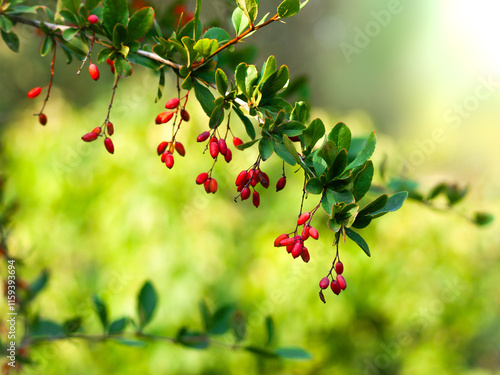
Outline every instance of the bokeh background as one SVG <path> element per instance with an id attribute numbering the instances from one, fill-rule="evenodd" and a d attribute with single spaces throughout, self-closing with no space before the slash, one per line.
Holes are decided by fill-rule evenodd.
<path id="1" fill-rule="evenodd" d="M 111 92 L 112 76 L 104 65 L 97 84 L 86 74 L 76 77 L 77 62 L 67 66 L 61 58 L 56 65 L 55 85 L 47 109 L 48 125 L 42 128 L 32 114 L 38 112 L 42 99 L 28 101 L 26 91 L 48 81 L 50 60 L 37 56 L 41 40 L 29 27 L 20 25 L 21 51 L 16 55 L 0 43 L 0 76 L 1 172 L 8 177 L 6 198 L 20 202 L 9 243 L 13 254 L 25 259 L 24 277 L 30 281 L 43 269 L 51 270 L 50 284 L 35 302 L 43 316 L 59 322 L 79 314 L 84 317 L 86 332 L 100 332 L 89 298 L 96 292 L 109 304 L 112 318 L 136 315 L 136 293 L 146 279 L 153 281 L 161 301 L 148 332 L 173 336 L 179 326 L 201 327 L 197 302 L 204 299 L 211 308 L 233 302 L 247 316 L 249 340 L 265 343 L 265 316 L 272 315 L 276 324 L 276 346 L 302 346 L 314 356 L 310 361 L 257 360 L 252 354 L 216 348 L 201 351 L 160 343 L 134 348 L 112 343 L 58 342 L 31 349 L 37 364 L 22 371 L 27 374 L 260 374 L 500 374 L 500 242 L 498 221 L 485 228 L 476 227 L 462 217 L 479 210 L 500 215 L 499 139 L 500 61 L 498 14 L 500 5 L 491 1 L 350 1 L 312 0 L 301 13 L 284 24 L 272 24 L 247 40 L 257 48 L 250 56 L 259 67 L 270 53 L 290 68 L 292 77 L 307 76 L 313 116 L 321 116 L 330 127 L 342 120 L 360 137 L 376 129 L 379 143 L 373 159 L 377 163 L 387 159 L 387 174 L 418 180 L 423 193 L 442 180 L 470 187 L 467 199 L 453 212 L 438 212 L 412 200 L 396 213 L 387 215 L 362 233 L 372 249 L 371 259 L 350 242 L 340 248 L 349 289 L 338 297 L 328 293 L 326 306 L 317 299 L 318 281 L 328 272 L 333 256 L 332 239 L 322 215 L 316 221 L 321 239 L 311 247 L 311 263 L 296 262 L 271 244 L 276 236 L 291 229 L 301 200 L 301 178 L 289 170 L 287 189 L 277 194 L 270 190 L 261 195 L 261 208 L 234 202 L 233 176 L 255 160 L 255 152 L 235 152 L 233 163 L 215 168 L 221 191 L 210 197 L 193 181 L 212 164 L 194 139 L 209 122 L 194 100 L 188 105 L 193 119 L 180 135 L 188 155 L 168 171 L 155 154 L 156 145 L 170 133 L 152 122 L 165 103 L 155 104 L 157 78 L 139 68 L 120 85 L 111 118 L 115 126 L 115 154 L 111 157 L 100 143 L 84 144 L 79 137 L 104 121 Z M 227 23 L 231 1 L 205 1 L 202 18 Z M 264 168 L 274 182 L 280 176 L 280 164 L 272 158 Z M 175 95 L 174 76 L 168 75 L 165 98 Z M 280 1 L 265 1 L 261 13 L 274 10 Z M 244 131 L 235 124 L 235 133 L 244 139 Z M 310 198 L 305 208 L 313 208 L 316 203 Z"/>

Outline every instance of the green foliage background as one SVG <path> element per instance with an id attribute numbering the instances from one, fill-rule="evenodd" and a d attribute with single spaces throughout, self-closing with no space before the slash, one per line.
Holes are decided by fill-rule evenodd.
<path id="1" fill-rule="evenodd" d="M 181 130 L 188 156 L 177 159 L 174 168 L 168 171 L 155 154 L 156 145 L 170 133 L 152 122 L 163 105 L 153 103 L 156 81 L 139 69 L 120 86 L 111 119 L 115 125 L 115 155 L 109 156 L 100 142 L 85 145 L 79 137 L 103 121 L 113 79 L 103 64 L 98 84 L 85 75 L 73 77 L 77 65 L 65 66 L 62 61 L 56 67 L 56 84 L 67 81 L 54 90 L 47 110 L 48 126 L 40 127 L 33 116 L 41 103 L 25 100 L 25 92 L 48 79 L 48 59 L 33 58 L 39 40 L 34 35 L 17 56 L 0 46 L 2 94 L 2 173 L 8 176 L 7 196 L 20 202 L 9 243 L 13 254 L 26 260 L 23 277 L 31 281 L 44 267 L 52 271 L 49 286 L 35 301 L 43 316 L 58 321 L 82 314 L 87 332 L 100 332 L 90 297 L 97 292 L 111 306 L 111 319 L 135 315 L 135 296 L 146 279 L 153 281 L 161 303 L 147 332 L 174 335 L 179 326 L 201 327 L 197 303 L 203 298 L 212 307 L 235 302 L 248 319 L 248 335 L 255 342 L 266 343 L 264 320 L 269 313 L 276 320 L 276 344 L 306 347 L 314 356 L 309 362 L 260 360 L 249 354 L 215 347 L 200 352 L 164 343 L 149 344 L 144 348 L 131 348 L 112 343 L 60 342 L 31 349 L 38 366 L 24 368 L 26 374 L 168 373 L 175 374 L 274 373 L 291 374 L 496 374 L 500 365 L 499 282 L 499 223 L 479 230 L 458 215 L 435 212 L 417 203 L 407 202 L 401 210 L 376 222 L 364 235 L 373 253 L 369 259 L 351 242 L 341 249 L 348 287 L 338 298 L 328 292 L 326 306 L 317 299 L 318 283 L 333 259 L 332 238 L 324 222 L 316 221 L 321 239 L 311 247 L 311 263 L 294 262 L 281 250 L 271 246 L 275 236 L 292 228 L 300 202 L 301 178 L 290 173 L 286 189 L 277 194 L 270 190 L 262 195 L 260 208 L 233 202 L 235 175 L 255 159 L 255 153 L 235 151 L 233 163 L 216 167 L 220 191 L 211 197 L 193 183 L 197 174 L 211 165 L 209 156 L 200 157 L 202 146 L 193 141 L 209 119 L 193 101 L 189 106 L 193 119 Z M 334 125 L 338 121 L 346 122 L 356 135 L 366 135 L 375 127 L 380 141 L 374 156 L 375 166 L 388 156 L 388 172 L 397 176 L 403 159 L 409 161 L 438 127 L 447 136 L 412 169 L 405 168 L 408 176 L 422 182 L 423 190 L 443 180 L 472 186 L 469 198 L 457 208 L 461 211 L 487 210 L 499 217 L 498 135 L 498 87 L 454 130 L 443 119 L 444 113 L 473 94 L 482 77 L 496 79 L 500 73 L 489 66 L 487 55 L 465 61 L 463 57 L 478 41 L 437 52 L 431 38 L 452 38 L 431 19 L 425 26 L 415 20 L 444 10 L 429 2 L 409 3 L 349 65 L 338 50 L 339 41 L 323 44 L 336 30 L 328 29 L 329 19 L 343 19 L 345 41 L 352 42 L 353 27 L 362 27 L 371 20 L 369 11 L 387 6 L 380 2 L 363 7 L 331 5 L 320 15 L 321 5 L 312 5 L 286 25 L 275 25 L 253 39 L 264 54 L 275 53 L 279 63 L 289 64 L 292 76 L 308 70 L 312 79 L 311 97 L 322 106 L 313 110 Z M 306 36 L 279 48 L 280 33 L 293 36 L 294 32 Z M 271 160 L 264 169 L 275 183 L 281 168 Z M 412 41 L 417 52 L 399 47 Z M 172 75 L 169 89 L 166 98 L 174 94 Z M 243 138 L 243 129 L 235 132 Z"/>

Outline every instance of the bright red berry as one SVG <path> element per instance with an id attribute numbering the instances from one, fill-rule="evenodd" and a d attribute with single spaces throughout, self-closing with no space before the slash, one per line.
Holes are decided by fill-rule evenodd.
<path id="1" fill-rule="evenodd" d="M 252 198 L 253 204 L 255 207 L 259 207 L 260 203 L 260 196 L 258 192 L 254 190 Z"/>
<path id="2" fill-rule="evenodd" d="M 39 123 L 42 125 L 46 125 L 47 121 L 47 117 L 44 113 L 40 113 L 39 116 Z"/>
<path id="3" fill-rule="evenodd" d="M 157 151 L 158 155 L 160 155 L 164 153 L 168 145 L 168 142 L 164 141 L 157 146 Z"/>
<path id="4" fill-rule="evenodd" d="M 28 98 L 32 99 L 36 97 L 41 93 L 42 89 L 40 87 L 36 87 L 32 89 L 27 93 Z"/>
<path id="5" fill-rule="evenodd" d="M 204 187 L 206 192 L 208 193 L 212 192 L 210 190 L 210 180 L 212 179 L 207 179 L 204 183 Z"/>
<path id="6" fill-rule="evenodd" d="M 110 122 L 108 121 L 106 125 L 107 129 L 108 135 L 111 136 L 114 134 L 114 125 Z"/>
<path id="7" fill-rule="evenodd" d="M 279 244 L 281 245 L 279 246 L 289 246 L 294 244 L 295 243 L 294 238 L 287 238 L 289 237 L 282 239 Z"/>
<path id="8" fill-rule="evenodd" d="M 343 276 L 339 274 L 338 274 L 336 279 L 337 281 L 337 282 L 342 290 L 345 290 L 346 288 L 346 282 Z"/>
<path id="9" fill-rule="evenodd" d="M 216 142 L 211 142 L 209 147 L 210 153 L 210 154 L 214 159 L 217 158 L 218 154 L 219 154 L 219 150 L 218 143 Z"/>
<path id="10" fill-rule="evenodd" d="M 303 249 L 303 244 L 300 242 L 296 242 L 293 247 L 291 253 L 294 258 L 297 258 L 301 253 Z"/>
<path id="11" fill-rule="evenodd" d="M 286 183 L 286 177 L 284 176 L 277 181 L 276 188 L 276 190 L 277 192 L 281 190 L 285 187 Z"/>
<path id="12" fill-rule="evenodd" d="M 218 145 L 220 153 L 225 156 L 226 155 L 228 150 L 227 145 L 224 139 L 219 139 L 218 141 Z"/>
<path id="13" fill-rule="evenodd" d="M 216 179 L 212 178 L 211 177 L 208 181 L 207 179 L 208 185 L 208 193 L 213 193 L 213 194 L 217 191 L 218 187 L 218 185 Z M 207 187 L 206 188 L 207 190 Z"/>
<path id="14" fill-rule="evenodd" d="M 92 132 L 91 132 L 89 133 L 88 133 L 83 136 L 82 135 L 82 140 L 86 142 L 91 142 L 97 139 L 98 135 L 96 133 Z"/>
<path id="15" fill-rule="evenodd" d="M 101 127 L 97 127 L 93 129 L 92 132 L 97 133 L 95 134 L 100 135 L 101 131 Z"/>
<path id="16" fill-rule="evenodd" d="M 307 221 L 308 221 L 310 217 L 310 213 L 309 212 L 305 212 L 298 218 L 297 223 L 298 225 L 302 225 Z"/>
<path id="17" fill-rule="evenodd" d="M 337 295 L 339 295 L 341 291 L 341 288 L 337 280 L 335 279 L 331 281 L 330 286 L 333 292 Z"/>
<path id="18" fill-rule="evenodd" d="M 312 227 L 309 227 L 309 234 L 312 238 L 317 240 L 319 238 L 319 234 L 316 228 Z"/>
<path id="19" fill-rule="evenodd" d="M 188 122 L 190 120 L 190 116 L 188 112 L 184 109 L 181 109 L 180 115 L 181 115 L 182 120 Z"/>
<path id="20" fill-rule="evenodd" d="M 168 151 L 164 151 L 161 156 L 161 162 L 164 163 L 165 163 L 166 155 L 170 152 Z"/>
<path id="21" fill-rule="evenodd" d="M 174 163 L 174 159 L 173 155 L 169 152 L 167 152 L 165 158 L 165 164 L 170 170 L 173 167 Z"/>
<path id="22" fill-rule="evenodd" d="M 228 164 L 232 159 L 232 153 L 230 149 L 227 149 L 226 154 L 224 157 L 225 160 Z"/>
<path id="23" fill-rule="evenodd" d="M 235 182 L 236 186 L 240 186 L 246 184 L 248 180 L 248 175 L 247 171 L 241 171 L 237 177 Z"/>
<path id="24" fill-rule="evenodd" d="M 173 109 L 177 108 L 180 102 L 181 101 L 177 98 L 173 98 L 166 102 L 165 108 L 169 109 Z"/>
<path id="25" fill-rule="evenodd" d="M 319 285 L 321 289 L 325 289 L 329 287 L 330 281 L 328 277 L 325 277 L 321 279 Z"/>
<path id="26" fill-rule="evenodd" d="M 99 79 L 100 75 L 98 67 L 94 64 L 90 64 L 89 67 L 89 73 L 92 79 L 96 81 Z"/>
<path id="27" fill-rule="evenodd" d="M 250 181 L 250 185 L 253 187 L 255 187 L 259 181 L 258 172 L 254 170 L 249 171 L 253 173 L 251 173 L 251 179 L 249 176 Z"/>
<path id="28" fill-rule="evenodd" d="M 295 245 L 291 244 L 289 245 L 287 245 L 286 248 L 287 253 L 291 253 L 293 249 L 293 246 Z"/>
<path id="29" fill-rule="evenodd" d="M 105 138 L 104 143 L 106 150 L 111 154 L 115 153 L 114 152 L 114 146 L 112 140 L 109 138 Z"/>
<path id="30" fill-rule="evenodd" d="M 234 137 L 233 140 L 233 145 L 236 147 L 243 144 L 243 142 L 240 138 L 236 137 Z"/>
<path id="31" fill-rule="evenodd" d="M 196 179 L 196 184 L 200 185 L 205 183 L 208 179 L 208 173 L 204 172 L 198 175 Z"/>
<path id="32" fill-rule="evenodd" d="M 281 241 L 285 239 L 289 238 L 289 235 L 285 233 L 280 235 L 275 239 L 274 244 L 274 246 L 277 247 L 284 246 L 280 244 Z"/>
<path id="33" fill-rule="evenodd" d="M 245 187 L 241 192 L 241 199 L 244 200 L 248 199 L 249 198 L 251 193 L 249 188 L 247 187 Z"/>
<path id="34" fill-rule="evenodd" d="M 338 275 L 342 274 L 344 269 L 342 262 L 341 263 L 340 261 L 335 264 L 335 270 Z"/>
<path id="35" fill-rule="evenodd" d="M 210 132 L 209 131 L 205 131 L 200 134 L 199 134 L 197 138 L 197 142 L 203 142 L 209 138 L 210 134 Z"/>
<path id="36" fill-rule="evenodd" d="M 185 156 L 186 152 L 184 147 L 182 143 L 178 142 L 176 142 L 175 145 L 175 149 L 178 153 L 181 156 Z"/>
<path id="37" fill-rule="evenodd" d="M 303 230 L 301 236 L 303 241 L 305 241 L 309 238 L 310 232 L 309 234 L 310 227 L 306 225 Z"/>
<path id="38" fill-rule="evenodd" d="M 307 248 L 305 247 L 303 247 L 301 254 L 301 256 L 302 260 L 306 263 L 308 263 L 310 259 L 310 255 Z"/>
<path id="39" fill-rule="evenodd" d="M 92 23 L 90 24 L 95 24 L 99 21 L 98 16 L 94 15 L 89 15 L 88 18 L 88 22 Z"/>
<path id="40" fill-rule="evenodd" d="M 162 112 L 156 117 L 155 122 L 157 124 L 162 124 L 166 123 L 171 120 L 174 114 L 173 112 L 169 111 L 164 111 L 166 112 Z"/>

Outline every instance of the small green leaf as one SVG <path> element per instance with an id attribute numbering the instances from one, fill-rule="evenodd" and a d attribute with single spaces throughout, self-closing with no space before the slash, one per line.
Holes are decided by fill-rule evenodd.
<path id="1" fill-rule="evenodd" d="M 116 25 L 113 31 L 113 47 L 117 49 L 121 49 L 122 45 L 126 40 L 127 36 L 127 31 L 126 27 L 121 24 L 116 24 Z"/>
<path id="2" fill-rule="evenodd" d="M 203 35 L 203 38 L 214 39 L 221 45 L 231 40 L 231 38 L 227 31 L 221 28 L 217 27 L 211 27 L 213 28 L 209 28 Z"/>
<path id="3" fill-rule="evenodd" d="M 203 328 L 204 326 L 204 331 L 206 332 L 212 327 L 213 321 L 211 312 L 208 306 L 204 300 L 201 300 L 199 303 L 200 314 L 202 318 Z"/>
<path id="4" fill-rule="evenodd" d="M 139 326 L 141 330 L 150 322 L 152 318 L 157 305 L 157 301 L 158 299 L 157 294 L 152 284 L 147 280 L 138 294 L 137 303 L 138 314 L 140 323 Z"/>
<path id="5" fill-rule="evenodd" d="M 72 39 L 79 31 L 79 29 L 75 28 L 67 28 L 69 29 L 65 29 L 62 34 L 64 40 L 68 41 Z"/>
<path id="6" fill-rule="evenodd" d="M 1 14 L 0 15 L 0 29 L 1 29 L 7 33 L 9 33 L 11 32 L 13 28 L 13 24 L 11 20 L 7 17 Z"/>
<path id="7" fill-rule="evenodd" d="M 209 117 L 210 117 L 215 107 L 214 103 L 215 99 L 213 95 L 210 90 L 201 84 L 195 79 L 193 82 L 193 86 L 195 93 L 195 95 L 202 108 Z"/>
<path id="8" fill-rule="evenodd" d="M 342 223 L 336 219 L 334 218 L 330 219 L 329 219 L 328 223 L 327 223 L 330 230 L 331 230 L 335 233 L 336 233 L 341 229 L 342 225 Z"/>
<path id="9" fill-rule="evenodd" d="M 126 59 L 119 57 L 121 58 L 117 58 L 114 60 L 114 64 L 115 70 L 117 75 L 121 77 L 126 77 L 131 75 L 132 69 L 130 64 Z"/>
<path id="10" fill-rule="evenodd" d="M 61 0 L 62 9 L 67 9 L 72 12 L 76 14 L 79 12 L 80 0 Z"/>
<path id="11" fill-rule="evenodd" d="M 99 64 L 104 63 L 113 51 L 113 49 L 109 48 L 104 48 L 100 50 L 97 56 L 97 63 Z"/>
<path id="12" fill-rule="evenodd" d="M 333 212 L 332 207 L 337 203 L 335 197 L 334 191 L 331 189 L 326 189 L 323 198 L 321 202 L 322 207 L 329 216 L 331 216 Z"/>
<path id="13" fill-rule="evenodd" d="M 201 23 L 199 19 L 200 17 L 201 12 L 202 0 L 196 0 L 196 4 L 193 21 L 195 25 L 196 24 Z M 196 39 L 198 39 L 198 38 L 197 34 L 192 36 Z"/>
<path id="14" fill-rule="evenodd" d="M 362 165 L 370 158 L 373 153 L 375 149 L 376 143 L 376 136 L 374 130 L 369 136 L 362 150 L 357 156 L 345 169 L 349 169 L 357 167 Z"/>
<path id="15" fill-rule="evenodd" d="M 273 154 L 274 150 L 273 144 L 270 138 L 265 136 L 266 137 L 263 137 L 259 143 L 259 152 L 264 162 L 266 160 Z"/>
<path id="16" fill-rule="evenodd" d="M 227 76 L 223 70 L 218 68 L 215 74 L 215 79 L 218 92 L 222 95 L 225 96 L 229 85 L 228 81 Z"/>
<path id="17" fill-rule="evenodd" d="M 257 16 L 258 12 L 258 4 L 256 0 L 236 0 L 236 2 L 238 6 L 243 12 L 251 21 L 253 23 L 255 20 Z"/>
<path id="18" fill-rule="evenodd" d="M 272 316 L 268 315 L 265 320 L 266 327 L 267 339 L 266 346 L 268 346 L 272 343 L 274 336 L 275 331 L 275 327 L 274 322 Z"/>
<path id="19" fill-rule="evenodd" d="M 217 127 L 221 124 L 224 119 L 224 113 L 223 102 L 222 102 L 216 106 L 215 107 L 210 116 L 209 123 L 209 129 L 213 129 Z"/>
<path id="20" fill-rule="evenodd" d="M 249 137 L 253 140 L 255 140 L 256 134 L 255 129 L 252 123 L 249 118 L 245 116 L 241 110 L 241 109 L 236 106 L 232 106 L 234 111 L 243 123 L 245 127 L 245 129 Z"/>
<path id="21" fill-rule="evenodd" d="M 93 297 L 93 301 L 94 307 L 97 313 L 102 326 L 105 331 L 108 325 L 108 312 L 107 307 L 105 304 L 98 295 L 95 294 Z"/>
<path id="22" fill-rule="evenodd" d="M 301 5 L 300 0 L 284 0 L 278 7 L 277 11 L 280 18 L 285 18 L 290 17 L 296 14 L 300 11 L 301 7 Z"/>
<path id="23" fill-rule="evenodd" d="M 301 163 L 301 160 L 299 155 L 295 147 L 292 142 L 286 134 L 284 134 L 282 140 L 283 140 L 283 144 L 285 148 L 288 152 L 293 158 L 296 162 Z M 278 151 L 276 151 L 276 147 L 275 145 L 275 150 L 278 155 Z M 292 166 L 296 164 L 294 163 L 293 162 Z"/>
<path id="24" fill-rule="evenodd" d="M 296 120 L 301 122 L 302 123 L 306 123 L 309 117 L 309 110 L 308 106 L 305 102 L 299 101 L 300 102 L 296 102 L 290 116 L 290 120 Z"/>
<path id="25" fill-rule="evenodd" d="M 346 228 L 345 231 L 346 235 L 358 245 L 365 252 L 367 256 L 371 257 L 370 251 L 368 245 L 362 237 L 356 232 L 349 228 Z"/>
<path id="26" fill-rule="evenodd" d="M 20 43 L 19 38 L 14 32 L 12 32 L 8 33 L 3 30 L 0 30 L 2 38 L 8 47 L 9 48 L 14 52 L 19 52 Z"/>
<path id="27" fill-rule="evenodd" d="M 49 273 L 47 270 L 43 270 L 38 277 L 29 284 L 28 294 L 30 300 L 34 298 L 44 289 L 48 282 L 49 278 Z"/>
<path id="28" fill-rule="evenodd" d="M 242 151 L 252 146 L 261 139 L 256 139 L 249 142 L 245 143 L 244 143 L 238 146 L 237 147 L 238 150 Z"/>
<path id="29" fill-rule="evenodd" d="M 373 162 L 367 161 L 365 165 L 361 171 L 357 175 L 354 181 L 353 193 L 356 201 L 358 201 L 367 193 L 370 188 L 374 172 Z"/>
<path id="30" fill-rule="evenodd" d="M 321 194 L 323 190 L 323 186 L 318 178 L 312 178 L 308 180 L 306 184 L 306 191 L 312 194 Z"/>
<path id="31" fill-rule="evenodd" d="M 354 197 L 352 193 L 348 190 L 337 191 L 333 190 L 332 189 L 332 193 L 336 202 L 338 203 L 340 202 L 349 203 L 353 203 L 354 201 Z"/>
<path id="32" fill-rule="evenodd" d="M 235 9 L 232 14 L 232 23 L 237 35 L 239 35 L 245 31 L 249 26 L 249 20 L 248 18 L 243 11 L 239 8 L 235 8 Z"/>
<path id="33" fill-rule="evenodd" d="M 218 44 L 217 40 L 213 39 L 204 38 L 197 41 L 193 48 L 196 51 L 203 57 L 208 57 L 218 49 Z"/>
<path id="34" fill-rule="evenodd" d="M 225 305 L 217 309 L 213 315 L 213 321 L 212 325 L 208 331 L 209 334 L 215 335 L 219 335 L 223 334 L 227 332 L 231 326 L 231 319 L 233 315 L 234 311 L 234 306 L 230 305 Z"/>
<path id="35" fill-rule="evenodd" d="M 263 100 L 266 98 L 275 96 L 278 93 L 284 88 L 285 88 L 288 82 L 289 78 L 289 73 L 287 65 L 282 65 L 279 70 L 275 72 L 271 75 L 263 82 L 261 90 Z"/>
<path id="36" fill-rule="evenodd" d="M 63 327 L 63 329 L 66 334 L 70 334 L 75 332 L 78 331 L 81 326 L 83 321 L 82 317 L 78 316 L 76 317 L 68 320 L 64 322 Z"/>
<path id="37" fill-rule="evenodd" d="M 38 337 L 43 337 L 47 336 L 52 337 L 56 336 L 61 336 L 63 337 L 67 335 L 63 328 L 60 324 L 50 320 L 46 319 L 41 319 L 32 325 L 30 331 L 30 336 L 35 338 Z"/>
<path id="38" fill-rule="evenodd" d="M 244 346 L 243 349 L 254 354 L 265 357 L 275 358 L 278 356 L 274 352 L 267 349 L 257 347 L 253 346 Z"/>
<path id="39" fill-rule="evenodd" d="M 297 136 L 301 135 L 303 131 L 306 127 L 301 123 L 297 121 L 287 121 L 278 126 L 278 128 L 274 131 L 273 132 L 281 135 L 285 134 L 289 137 Z M 285 115 L 285 111 L 282 111 L 283 115 Z"/>
<path id="40" fill-rule="evenodd" d="M 84 42 L 79 37 L 75 37 L 68 41 L 61 41 L 62 44 L 79 58 L 82 59 L 87 55 L 89 49 L 88 45 Z"/>
<path id="41" fill-rule="evenodd" d="M 162 98 L 163 94 L 163 90 L 165 86 L 165 69 L 161 69 L 159 72 L 159 82 L 158 86 L 157 95 L 155 99 L 155 103 L 156 103 Z"/>
<path id="42" fill-rule="evenodd" d="M 61 9 L 60 14 L 68 23 L 75 25 L 79 25 L 80 22 L 79 21 L 78 15 L 71 11 L 67 10 L 62 10 Z"/>
<path id="43" fill-rule="evenodd" d="M 379 217 L 389 212 L 393 212 L 399 210 L 397 209 L 401 208 L 404 202 L 408 196 L 408 193 L 405 191 L 401 192 L 399 192 L 390 197 L 384 207 L 372 213 L 371 215 L 375 218 Z"/>
<path id="44" fill-rule="evenodd" d="M 312 355 L 310 353 L 303 349 L 294 347 L 281 347 L 283 348 L 279 348 L 274 351 L 276 355 L 282 358 L 290 359 L 303 360 L 307 360 L 312 359 Z"/>
<path id="45" fill-rule="evenodd" d="M 258 78 L 258 73 L 257 68 L 253 65 L 248 65 L 245 63 L 240 63 L 237 67 L 235 71 L 235 82 L 240 92 L 244 94 L 247 98 L 251 99 L 253 95 L 254 89 L 255 91 L 254 84 Z"/>
<path id="46" fill-rule="evenodd" d="M 325 134 L 325 127 L 322 121 L 318 118 L 313 120 L 302 133 L 302 138 L 304 142 L 304 147 L 310 151 L 316 144 Z"/>
<path id="47" fill-rule="evenodd" d="M 360 215 L 370 215 L 379 210 L 383 208 L 386 204 L 388 200 L 388 196 L 387 194 L 383 194 L 378 197 L 373 201 L 369 203 L 364 207 L 360 210 Z"/>
<path id="48" fill-rule="evenodd" d="M 125 318 L 121 318 L 114 321 L 110 324 L 108 331 L 109 334 L 115 334 L 120 333 L 124 331 L 129 321 L 129 319 L 124 317 Z"/>
<path id="49" fill-rule="evenodd" d="M 127 42 L 131 42 L 140 39 L 146 35 L 153 25 L 155 14 L 155 10 L 151 7 L 143 7 L 134 13 L 130 18 L 127 28 Z"/>
<path id="50" fill-rule="evenodd" d="M 345 124 L 340 122 L 336 124 L 329 134 L 327 139 L 333 141 L 339 150 L 345 148 L 348 152 L 351 144 L 351 132 L 349 128 Z"/>
<path id="51" fill-rule="evenodd" d="M 495 217 L 491 214 L 483 212 L 476 212 L 474 215 L 472 220 L 476 225 L 481 226 L 485 226 L 493 222 Z"/>
<path id="52" fill-rule="evenodd" d="M 341 149 L 337 154 L 333 162 L 330 166 L 327 179 L 330 181 L 332 179 L 341 176 L 344 171 L 345 171 L 348 159 L 348 154 L 346 150 L 347 149 Z"/>
<path id="53" fill-rule="evenodd" d="M 313 166 L 317 176 L 321 176 L 326 170 L 328 166 L 326 161 L 320 156 L 318 152 L 314 152 L 313 159 Z"/>
<path id="54" fill-rule="evenodd" d="M 275 57 L 272 55 L 268 57 L 261 70 L 261 76 L 259 80 L 259 86 L 260 86 L 262 82 L 266 81 L 276 70 L 277 69 L 277 65 Z"/>
<path id="55" fill-rule="evenodd" d="M 128 339 L 123 338 L 119 338 L 115 340 L 115 341 L 121 344 L 131 347 L 137 347 L 142 348 L 146 346 L 146 345 L 143 341 Z"/>
<path id="56" fill-rule="evenodd" d="M 108 34 L 108 36 L 112 36 L 114 28 L 117 24 L 121 24 L 126 27 L 128 23 L 129 14 L 127 0 L 103 0 L 103 26 L 105 30 Z"/>

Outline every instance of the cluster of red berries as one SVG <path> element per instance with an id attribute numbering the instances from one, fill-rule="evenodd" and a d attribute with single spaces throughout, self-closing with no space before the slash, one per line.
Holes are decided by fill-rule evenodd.
<path id="1" fill-rule="evenodd" d="M 337 261 L 332 268 L 328 276 L 322 278 L 319 283 L 320 291 L 319 295 L 321 300 L 325 303 L 325 300 L 322 291 L 330 286 L 331 290 L 337 295 L 339 295 L 341 291 L 346 289 L 346 283 L 345 279 L 342 274 L 344 270 L 343 263 L 339 261 Z M 333 277 L 332 272 L 334 268 L 337 277 Z M 330 281 L 329 275 L 333 279 Z"/>
<path id="2" fill-rule="evenodd" d="M 270 185 L 270 181 L 268 175 L 264 172 L 260 170 L 258 166 L 254 166 L 249 170 L 244 170 L 239 173 L 235 182 L 239 195 L 235 198 L 235 202 L 239 196 L 242 201 L 248 199 L 252 195 L 252 202 L 255 207 L 259 207 L 260 203 L 260 197 L 259 193 L 255 189 L 256 185 L 260 183 L 263 187 L 267 189 Z M 253 189 L 253 193 L 251 193 L 250 187 Z"/>
<path id="3" fill-rule="evenodd" d="M 199 185 L 203 184 L 206 192 L 208 193 L 212 193 L 214 194 L 218 189 L 218 184 L 216 179 L 211 177 L 211 171 L 209 172 L 204 172 L 199 174 L 196 179 L 196 183 Z"/>
<path id="4" fill-rule="evenodd" d="M 181 156 L 185 156 L 186 152 L 184 146 L 181 142 L 171 142 L 163 141 L 158 145 L 157 150 L 158 155 L 161 155 L 161 162 L 164 163 L 170 170 L 174 164 L 174 159 L 173 154 L 175 150 Z"/>
<path id="5" fill-rule="evenodd" d="M 286 246 L 287 252 L 291 254 L 295 258 L 301 257 L 303 261 L 307 263 L 310 259 L 310 255 L 307 248 L 304 244 L 307 239 L 312 238 L 317 240 L 319 238 L 319 234 L 316 228 L 315 228 L 310 225 L 310 221 L 312 220 L 312 216 L 310 212 L 305 212 L 299 216 L 297 222 L 297 226 L 303 225 L 303 227 L 301 235 L 296 235 L 292 237 L 288 234 L 282 234 L 275 239 L 274 244 L 275 247 L 281 247 Z"/>
<path id="6" fill-rule="evenodd" d="M 36 87 L 30 90 L 27 94 L 28 98 L 33 99 L 40 95 L 40 94 L 45 86 L 43 87 Z M 42 125 L 46 125 L 47 123 L 47 116 L 43 113 L 42 112 L 38 114 L 37 115 L 39 119 L 39 123 Z"/>
<path id="7" fill-rule="evenodd" d="M 106 149 L 110 154 L 114 154 L 114 146 L 112 141 L 109 137 L 114 134 L 114 125 L 110 121 L 106 121 L 106 126 L 104 127 L 99 126 L 95 128 L 90 132 L 82 136 L 82 140 L 86 142 L 92 142 L 96 140 L 100 136 L 105 136 L 104 140 L 104 144 Z M 107 134 L 109 136 L 106 136 L 106 132 Z"/>

